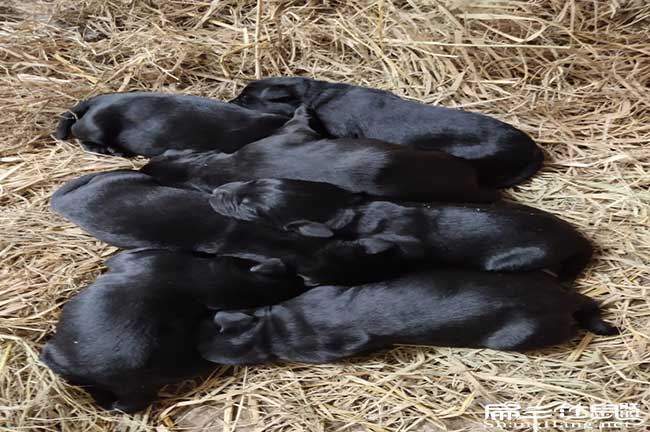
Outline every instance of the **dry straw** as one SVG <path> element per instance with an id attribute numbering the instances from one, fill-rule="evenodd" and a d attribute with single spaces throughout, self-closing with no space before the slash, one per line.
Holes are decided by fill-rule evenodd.
<path id="1" fill-rule="evenodd" d="M 637 403 L 650 426 L 649 284 L 650 242 L 650 6 L 643 0 L 538 0 L 526 2 L 493 0 L 349 1 L 68 0 L 46 1 L 3 0 L 0 6 L 0 206 L 0 341 L 0 429 L 15 431 L 157 431 L 185 430 L 290 431 L 482 431 L 485 403 L 515 402 L 525 406 L 610 402 Z M 484 112 L 507 121 L 531 134 L 548 153 L 548 162 L 539 176 L 510 192 L 516 199 L 560 215 L 577 226 L 600 248 L 596 260 L 576 287 L 605 304 L 607 319 L 625 329 L 621 337 L 583 337 L 563 346 L 527 355 L 481 350 L 401 347 L 377 356 L 321 366 L 281 365 L 217 370 L 210 379 L 165 390 L 161 401 L 136 417 L 98 411 L 82 390 L 64 384 L 37 360 L 39 349 L 54 328 L 61 305 L 100 272 L 103 260 L 115 251 L 53 214 L 48 208 L 48 196 L 65 181 L 90 172 L 135 166 L 141 162 L 84 153 L 76 143 L 57 142 L 51 135 L 59 114 L 78 100 L 100 92 L 137 89 L 181 92 L 226 99 L 257 75 L 302 75 L 378 87 L 418 101 Z"/>

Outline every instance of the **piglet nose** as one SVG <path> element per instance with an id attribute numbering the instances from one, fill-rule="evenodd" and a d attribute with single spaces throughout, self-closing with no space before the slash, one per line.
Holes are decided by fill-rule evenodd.
<path id="1" fill-rule="evenodd" d="M 43 348 L 39 357 L 41 361 L 51 369 L 51 370 L 60 375 L 65 376 L 67 372 L 62 363 L 63 363 L 61 356 L 57 352 L 55 347 L 53 347 L 51 343 L 47 343 Z"/>
<path id="2" fill-rule="evenodd" d="M 42 362 L 48 365 L 52 363 L 52 358 L 50 345 L 46 344 L 43 348 L 39 357 Z"/>

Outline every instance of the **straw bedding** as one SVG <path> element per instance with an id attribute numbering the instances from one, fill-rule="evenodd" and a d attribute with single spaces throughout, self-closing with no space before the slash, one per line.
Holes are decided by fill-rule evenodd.
<path id="1" fill-rule="evenodd" d="M 650 254 L 650 8 L 645 0 L 425 1 L 286 1 L 260 2 L 237 0 L 63 0 L 48 2 L 5 0 L 0 5 L 0 429 L 16 431 L 169 431 L 181 430 L 294 431 L 473 431 L 485 429 L 484 404 L 509 402 L 551 408 L 561 404 L 638 403 L 647 426 L 650 422 L 650 304 L 648 297 Z M 273 75 L 300 75 L 384 88 L 411 99 L 487 113 L 527 131 L 545 149 L 548 161 L 540 175 L 509 192 L 517 200 L 557 214 L 579 227 L 598 247 L 597 257 L 576 288 L 603 303 L 607 319 L 624 329 L 621 337 L 583 337 L 561 347 L 528 354 L 426 347 L 401 347 L 371 357 L 320 366 L 293 364 L 218 369 L 211 377 L 164 390 L 161 400 L 144 413 L 129 416 L 97 411 L 83 391 L 63 383 L 37 360 L 39 349 L 54 328 L 61 306 L 101 271 L 103 260 L 116 251 L 53 214 L 48 208 L 49 195 L 65 181 L 90 172 L 139 166 L 142 162 L 84 153 L 76 143 L 57 142 L 51 135 L 59 114 L 81 98 L 103 92 L 139 89 L 182 92 L 223 99 L 232 98 L 247 80 Z"/>

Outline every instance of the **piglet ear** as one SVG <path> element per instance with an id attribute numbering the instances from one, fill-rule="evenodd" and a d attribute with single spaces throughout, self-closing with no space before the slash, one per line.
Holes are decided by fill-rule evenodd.
<path id="1" fill-rule="evenodd" d="M 311 125 L 312 121 L 311 119 L 315 116 L 314 112 L 307 105 L 303 103 L 303 104 L 299 105 L 294 112 L 293 116 L 291 120 L 296 123 L 301 123 L 307 125 Z M 314 120 L 318 125 L 319 120 Z"/>
<path id="2" fill-rule="evenodd" d="M 305 220 L 298 220 L 289 223 L 284 226 L 284 229 L 288 231 L 294 231 L 304 236 L 311 237 L 325 238 L 329 238 L 334 236 L 334 234 L 330 228 L 324 224 L 316 222 Z"/>
<path id="3" fill-rule="evenodd" d="M 213 196 L 208 199 L 210 205 L 214 211 L 224 216 L 231 216 L 229 215 L 224 213 L 223 209 L 222 208 L 222 200 L 218 197 Z"/>
<path id="4" fill-rule="evenodd" d="M 283 261 L 277 258 L 270 258 L 250 268 L 250 271 L 253 272 L 268 275 L 284 275 L 288 273 L 287 268 Z"/>
<path id="5" fill-rule="evenodd" d="M 312 135 L 315 134 L 321 137 L 330 137 L 324 125 L 312 109 L 308 108 L 306 104 L 301 104 L 294 112 L 293 116 L 284 126 L 285 129 L 289 127 L 298 127 L 305 131 L 309 131 L 313 134 L 304 139 L 310 141 L 318 138 Z"/>
<path id="6" fill-rule="evenodd" d="M 268 87 L 263 90 L 261 94 L 261 98 L 267 100 L 277 102 L 289 102 L 295 100 L 295 95 L 293 89 L 291 85 L 276 84 Z"/>
<path id="7" fill-rule="evenodd" d="M 195 343 L 201 357 L 210 362 L 225 365 L 241 364 L 246 363 L 246 355 L 232 351 L 238 345 L 233 342 L 233 335 L 236 340 L 236 335 L 220 334 L 219 326 L 216 315 L 214 323 L 207 319 L 200 322 L 195 338 Z M 227 315 L 231 315 L 231 312 L 218 312 L 220 322 L 222 315 L 225 321 Z"/>
<path id="8" fill-rule="evenodd" d="M 359 243 L 364 249 L 367 254 L 372 255 L 387 251 L 395 246 L 393 243 L 381 239 L 373 238 L 364 239 L 359 241 Z"/>
<path id="9" fill-rule="evenodd" d="M 218 331 L 222 333 L 237 329 L 244 330 L 248 328 L 255 320 L 255 317 L 246 313 L 237 311 L 219 311 L 214 316 L 213 321 L 216 326 Z"/>
<path id="10" fill-rule="evenodd" d="M 161 154 L 162 158 L 170 158 L 188 155 L 195 153 L 196 153 L 196 150 L 190 149 L 168 149 Z"/>

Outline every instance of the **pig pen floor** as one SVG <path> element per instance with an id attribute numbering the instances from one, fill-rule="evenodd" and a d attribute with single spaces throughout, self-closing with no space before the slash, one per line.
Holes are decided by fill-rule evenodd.
<path id="1" fill-rule="evenodd" d="M 0 7 L 0 430 L 15 431 L 476 431 L 488 429 L 484 405 L 510 403 L 552 410 L 563 404 L 581 405 L 636 403 L 646 427 L 650 426 L 650 304 L 648 297 L 650 254 L 650 6 L 642 0 L 608 1 L 547 0 L 530 2 L 445 0 L 439 1 L 255 1 L 5 0 Z M 369 357 L 321 366 L 288 364 L 217 369 L 210 378 L 165 389 L 157 404 L 132 417 L 98 410 L 83 392 L 62 382 L 38 361 L 39 349 L 53 331 L 61 306 L 100 272 L 104 259 L 116 251 L 49 211 L 48 200 L 53 191 L 69 179 L 91 172 L 137 166 L 143 162 L 84 153 L 77 143 L 60 142 L 51 137 L 59 115 L 78 100 L 102 92 L 133 90 L 180 92 L 229 100 L 249 79 L 276 75 L 302 75 L 382 88 L 414 100 L 486 113 L 515 125 L 532 135 L 548 154 L 544 169 L 533 179 L 507 192 L 512 198 L 561 216 L 577 226 L 598 246 L 597 257 L 575 288 L 603 303 L 606 319 L 624 329 L 619 338 L 585 335 L 565 345 L 529 354 L 428 347 L 401 347 Z"/>

